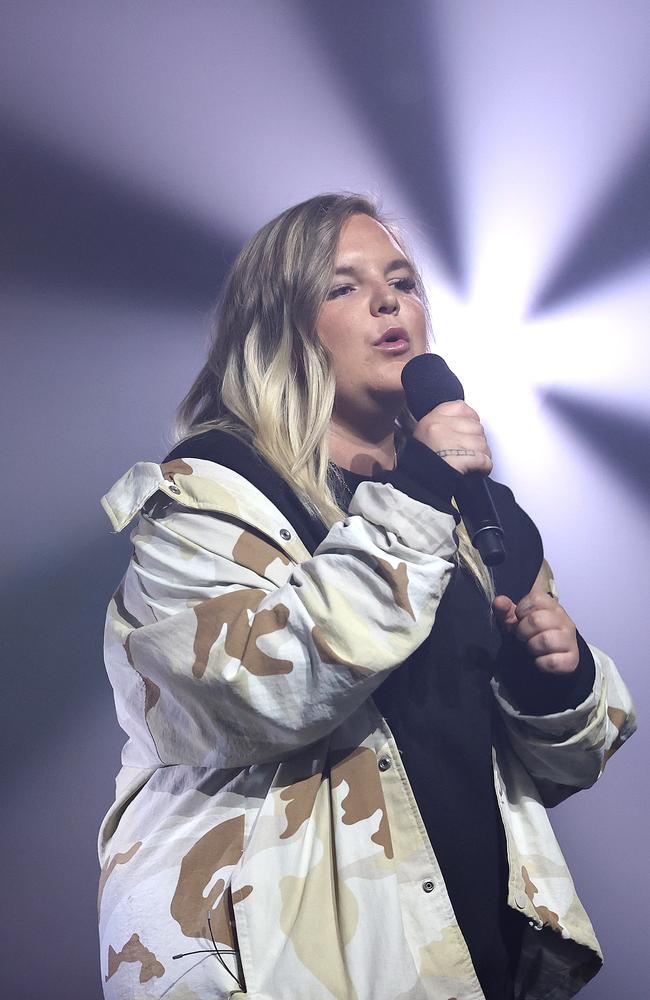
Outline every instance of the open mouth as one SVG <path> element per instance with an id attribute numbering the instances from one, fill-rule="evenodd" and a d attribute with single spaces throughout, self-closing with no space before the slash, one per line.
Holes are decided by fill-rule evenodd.
<path id="1" fill-rule="evenodd" d="M 379 349 L 392 354 L 401 353 L 409 348 L 410 342 L 408 334 L 403 328 L 391 328 L 383 334 L 381 339 L 374 345 Z"/>

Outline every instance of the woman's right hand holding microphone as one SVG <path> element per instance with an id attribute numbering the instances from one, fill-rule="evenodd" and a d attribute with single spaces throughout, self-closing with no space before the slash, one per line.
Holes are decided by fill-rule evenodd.
<path id="1" fill-rule="evenodd" d="M 492 461 L 491 452 L 478 413 L 462 400 L 441 403 L 419 420 L 412 436 L 428 447 L 457 471 L 462 474 L 477 472 L 487 477 L 492 469 Z"/>

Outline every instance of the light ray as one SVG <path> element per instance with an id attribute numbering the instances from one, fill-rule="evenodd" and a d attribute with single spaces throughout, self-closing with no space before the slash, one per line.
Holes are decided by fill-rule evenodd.
<path id="1" fill-rule="evenodd" d="M 623 8 L 600 0 L 577 0 L 573 3 L 520 4 L 510 0 L 488 0 L 480 5 L 464 0 L 431 7 L 443 41 L 440 49 L 450 106 L 449 116 L 453 163 L 460 179 L 462 242 L 467 251 L 471 299 L 503 294 L 522 313 L 562 252 L 634 150 L 647 125 L 650 100 L 647 3 L 631 0 Z"/>
<path id="2" fill-rule="evenodd" d="M 348 94 L 348 103 L 366 122 L 365 132 L 371 136 L 375 160 L 381 166 L 386 188 L 402 192 L 409 209 L 409 229 L 423 246 L 447 281 L 459 288 L 464 287 L 464 268 L 456 218 L 456 180 L 449 156 L 446 92 L 438 70 L 438 37 L 426 3 L 410 3 L 399 17 L 393 5 L 372 0 L 328 0 L 327 4 L 295 4 L 310 32 L 312 46 L 323 54 L 329 65 L 331 77 L 345 83 Z"/>
<path id="3" fill-rule="evenodd" d="M 154 31 L 151 7 L 145 4 L 112 5 L 75 2 L 63 5 L 27 5 L 0 41 L 0 110 L 9 122 L 17 123 L 79 161 L 187 215 L 189 222 L 236 233 L 242 240 L 276 212 L 319 191 L 341 188 L 383 193 L 397 214 L 406 214 L 409 205 L 384 171 L 367 123 L 302 29 L 292 3 L 233 3 L 156 6 Z M 25 73 L 27 65 L 38 65 L 38 73 Z"/>

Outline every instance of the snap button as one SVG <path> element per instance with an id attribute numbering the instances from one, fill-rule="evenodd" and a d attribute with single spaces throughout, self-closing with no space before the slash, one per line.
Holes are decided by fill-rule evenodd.
<path id="1" fill-rule="evenodd" d="M 391 766 L 391 760 L 383 756 L 378 762 L 378 766 L 381 771 L 387 771 Z"/>
<path id="2" fill-rule="evenodd" d="M 428 893 L 432 892 L 435 887 L 433 881 L 429 880 L 425 880 L 422 884 L 422 888 L 424 892 Z"/>
<path id="3" fill-rule="evenodd" d="M 174 485 L 170 485 L 169 487 L 169 491 L 175 494 L 179 494 L 181 493 L 181 489 Z"/>
<path id="4" fill-rule="evenodd" d="M 280 536 L 283 540 L 287 540 L 287 541 L 291 539 L 291 533 L 286 529 L 284 528 L 279 531 Z"/>

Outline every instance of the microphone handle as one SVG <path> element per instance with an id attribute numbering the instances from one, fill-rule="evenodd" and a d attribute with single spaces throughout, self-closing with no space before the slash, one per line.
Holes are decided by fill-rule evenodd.
<path id="1" fill-rule="evenodd" d="M 455 499 L 473 545 L 477 548 L 485 565 L 490 567 L 501 564 L 505 558 L 504 533 L 498 517 L 486 479 L 480 472 L 469 472 L 464 475 L 455 490 Z"/>

